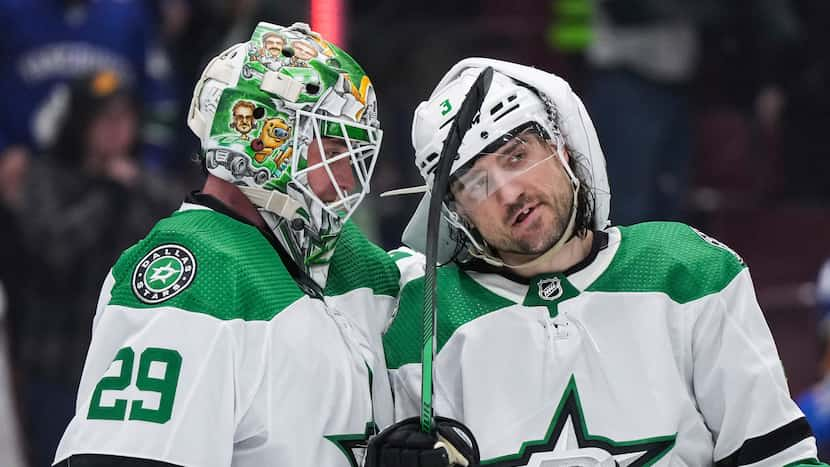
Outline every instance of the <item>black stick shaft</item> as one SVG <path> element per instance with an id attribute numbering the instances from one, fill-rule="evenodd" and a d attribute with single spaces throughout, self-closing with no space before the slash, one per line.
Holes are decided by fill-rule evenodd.
<path id="1" fill-rule="evenodd" d="M 442 213 L 443 198 L 447 191 L 451 167 L 458 155 L 458 151 L 464 136 L 471 127 L 475 117 L 479 112 L 492 80 L 493 71 L 492 67 L 487 67 L 479 75 L 468 92 L 455 117 L 443 146 L 435 172 L 431 192 L 427 228 L 426 260 L 424 284 L 422 365 L 421 409 L 421 432 L 430 433 L 434 428 L 433 397 L 434 362 L 436 352 L 437 316 L 437 260 L 440 220 Z"/>

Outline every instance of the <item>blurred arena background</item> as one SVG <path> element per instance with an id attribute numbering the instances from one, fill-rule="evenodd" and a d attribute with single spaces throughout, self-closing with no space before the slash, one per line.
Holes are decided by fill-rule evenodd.
<path id="1" fill-rule="evenodd" d="M 820 267 L 830 255 L 830 160 L 826 146 L 830 115 L 830 2 L 819 0 L 453 0 L 418 2 L 391 0 L 0 0 L 0 96 L 0 317 L 5 331 L 0 334 L 0 464 L 7 466 L 49 466 L 58 440 L 71 416 L 100 284 L 119 252 L 143 236 L 156 220 L 175 210 L 187 192 L 201 185 L 202 172 L 193 160 L 199 145 L 184 124 L 193 86 L 207 60 L 230 44 L 245 41 L 258 20 L 287 25 L 301 20 L 358 58 L 375 84 L 385 136 L 373 183 L 373 194 L 417 183 L 408 135 L 413 111 L 453 63 L 466 56 L 489 56 L 535 66 L 564 76 L 584 99 L 607 157 L 612 193 L 611 220 L 616 224 L 669 219 L 685 221 L 734 248 L 752 269 L 759 300 L 777 344 L 794 397 L 819 382 L 830 363 L 820 331 L 830 294 L 816 285 Z M 379 200 L 375 194 L 359 212 L 359 223 L 383 246 L 393 249 L 418 197 Z"/>

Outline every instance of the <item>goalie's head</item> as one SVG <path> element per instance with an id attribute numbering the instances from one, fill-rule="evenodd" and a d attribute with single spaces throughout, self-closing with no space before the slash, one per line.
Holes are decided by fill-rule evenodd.
<path id="1" fill-rule="evenodd" d="M 301 23 L 285 27 L 262 22 L 258 24 L 249 42 L 235 45 L 223 52 L 208 64 L 196 86 L 188 115 L 188 125 L 199 138 L 207 170 L 213 175 L 237 185 L 261 210 L 303 226 L 307 233 L 300 245 L 308 254 L 306 260 L 314 261 L 315 255 L 309 251 L 328 252 L 341 227 L 367 193 L 382 137 L 373 87 L 366 73 L 353 58 Z"/>
<path id="2" fill-rule="evenodd" d="M 607 216 L 607 205 L 597 213 L 592 174 L 599 169 L 604 180 L 604 162 L 600 152 L 601 167 L 594 167 L 595 156 L 589 157 L 584 154 L 582 140 L 573 146 L 563 131 L 561 112 L 573 110 L 565 102 L 562 106 L 543 90 L 516 76 L 527 68 L 492 60 L 470 59 L 459 64 L 448 73 L 427 101 L 422 103 L 415 112 L 412 137 L 417 167 L 430 187 L 438 159 L 458 108 L 483 66 L 492 65 L 495 70 L 490 88 L 470 129 L 464 136 L 451 168 L 449 193 L 444 201 L 445 237 L 440 243 L 454 245 L 457 253 L 470 254 L 495 264 L 517 267 L 545 254 L 552 254 L 575 233 L 580 235 L 592 227 L 603 227 Z M 547 80 L 551 86 L 566 86 L 569 99 L 572 94 L 566 82 L 538 70 L 526 69 L 560 81 Z M 412 238 L 413 223 L 425 218 L 423 202 L 409 226 L 407 240 Z M 470 60 L 472 66 L 461 66 Z M 599 188 L 607 192 L 607 185 Z"/>

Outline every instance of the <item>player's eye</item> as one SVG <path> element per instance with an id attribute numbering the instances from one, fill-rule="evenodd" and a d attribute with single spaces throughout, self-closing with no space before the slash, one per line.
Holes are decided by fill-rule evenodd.
<path id="1" fill-rule="evenodd" d="M 504 163 L 509 167 L 515 167 L 520 165 L 524 162 L 526 158 L 526 154 L 522 151 L 518 151 L 510 154 L 504 159 Z"/>

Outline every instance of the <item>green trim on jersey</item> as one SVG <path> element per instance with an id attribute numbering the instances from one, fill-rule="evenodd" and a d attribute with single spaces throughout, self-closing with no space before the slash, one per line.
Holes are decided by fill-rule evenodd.
<path id="1" fill-rule="evenodd" d="M 331 262 L 324 294 L 328 296 L 342 295 L 358 288 L 371 288 L 375 295 L 397 296 L 399 289 L 400 273 L 393 259 L 382 249 L 369 241 L 353 222 L 347 222 L 341 231 Z"/>
<path id="2" fill-rule="evenodd" d="M 551 318 L 558 316 L 558 305 L 563 302 L 578 296 L 580 292 L 567 279 L 567 277 L 559 273 L 547 273 L 535 276 L 529 280 L 529 284 L 528 291 L 522 303 L 525 306 L 539 306 L 547 308 Z"/>
<path id="3" fill-rule="evenodd" d="M 304 295 L 284 266 L 276 250 L 256 228 L 211 210 L 198 209 L 177 212 L 158 222 L 145 238 L 124 252 L 113 268 L 114 283 L 110 304 L 136 308 L 174 307 L 192 312 L 207 314 L 222 320 L 241 319 L 248 321 L 269 320 Z M 197 268 L 191 284 L 179 293 L 165 301 L 157 304 L 144 303 L 135 296 L 131 282 L 133 272 L 142 258 L 158 245 L 175 244 L 183 246 L 194 255 Z"/>
<path id="4" fill-rule="evenodd" d="M 477 283 L 454 264 L 439 267 L 437 273 L 437 282 L 439 286 L 437 309 L 438 321 L 437 345 L 436 354 L 440 350 L 457 328 L 466 323 L 489 313 L 516 304 L 495 294 Z M 395 369 L 409 363 L 421 362 L 422 312 L 424 279 L 421 277 L 406 284 L 401 293 L 398 314 L 383 339 L 388 368 Z"/>
<path id="5" fill-rule="evenodd" d="M 785 467 L 820 466 L 827 466 L 827 464 L 822 462 L 815 458 L 810 458 L 806 459 L 802 459 L 791 463 L 789 463 L 782 467 Z"/>
<path id="6" fill-rule="evenodd" d="M 413 254 L 407 251 L 397 250 L 393 250 L 388 252 L 388 254 L 393 260 L 397 262 L 399 260 L 413 256 Z"/>
<path id="7" fill-rule="evenodd" d="M 350 463 L 350 467 L 360 467 L 359 463 L 355 455 L 355 450 L 359 450 L 362 452 L 365 448 L 370 438 L 379 432 L 377 425 L 373 422 L 367 422 L 363 433 L 332 435 L 325 435 L 324 438 L 333 443 L 340 450 Z"/>
<path id="8" fill-rule="evenodd" d="M 593 292 L 662 292 L 681 305 L 723 290 L 745 266 L 733 252 L 721 244 L 706 239 L 688 225 L 672 222 L 648 222 L 620 228 L 621 238 L 620 246 L 610 265 L 595 282 L 585 290 Z"/>
<path id="9" fill-rule="evenodd" d="M 576 442 L 576 446 L 571 449 L 593 448 L 602 450 L 613 456 L 640 454 L 636 459 L 628 459 L 631 466 L 651 466 L 662 458 L 673 448 L 676 441 L 677 433 L 627 441 L 617 441 L 607 437 L 590 433 L 574 376 L 572 374 L 544 436 L 540 439 L 524 442 L 516 453 L 483 460 L 480 465 L 494 467 L 528 465 L 534 454 L 553 452 L 563 436 Z M 572 430 L 571 437 L 567 432 L 567 420 L 571 421 Z"/>

